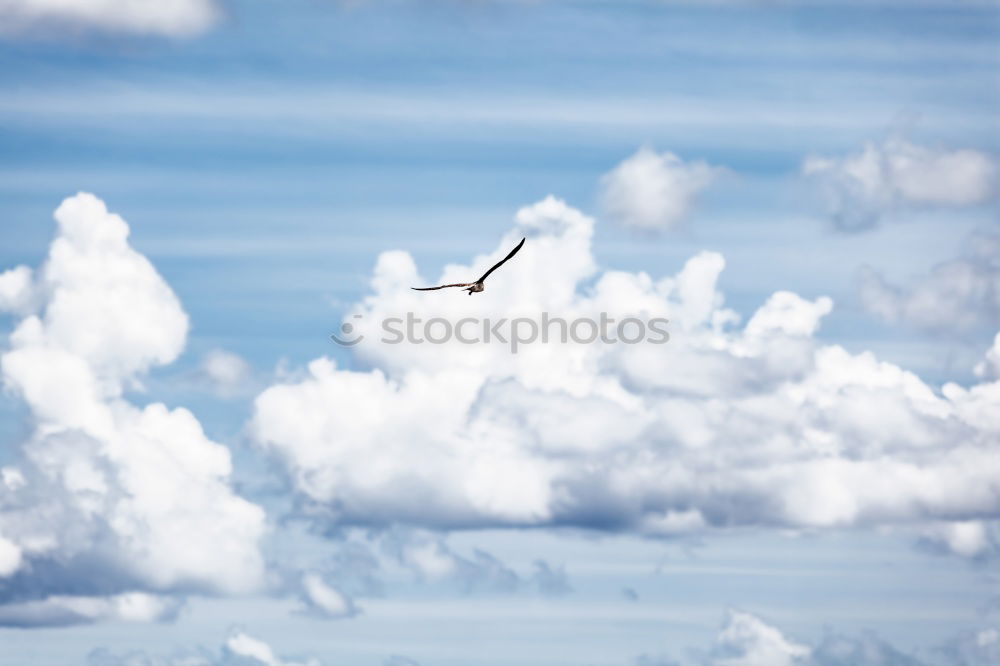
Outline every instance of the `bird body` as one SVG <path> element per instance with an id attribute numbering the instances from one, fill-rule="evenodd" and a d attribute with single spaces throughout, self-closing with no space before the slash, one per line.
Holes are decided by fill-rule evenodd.
<path id="1" fill-rule="evenodd" d="M 526 239 L 523 237 L 519 244 L 503 259 L 493 266 L 477 280 L 471 283 L 457 283 L 424 288 L 411 287 L 411 289 L 421 291 L 428 291 L 454 287 L 461 287 L 470 294 L 485 291 L 484 281 L 489 275 L 516 254 L 524 244 Z"/>

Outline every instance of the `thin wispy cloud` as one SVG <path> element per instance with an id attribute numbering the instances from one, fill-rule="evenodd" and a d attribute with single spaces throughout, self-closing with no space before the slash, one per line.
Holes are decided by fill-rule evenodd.
<path id="1" fill-rule="evenodd" d="M 173 37 L 187 37 L 203 32 L 216 22 L 221 12 L 213 0 L 158 0 L 152 3 L 139 0 L 80 0 L 72 1 L 48 0 L 0 0 L 0 35 L 8 35 L 35 30 L 54 32 L 78 29 L 93 29 L 102 31 Z"/>
<path id="2" fill-rule="evenodd" d="M 887 322 L 915 328 L 943 336 L 960 337 L 976 330 L 993 331 L 1000 323 L 1000 236 L 989 233 L 976 233 L 968 238 L 960 256 L 938 264 L 925 274 L 916 276 L 904 284 L 894 284 L 874 268 L 866 265 L 859 269 L 859 295 L 864 306 L 870 313 Z"/>

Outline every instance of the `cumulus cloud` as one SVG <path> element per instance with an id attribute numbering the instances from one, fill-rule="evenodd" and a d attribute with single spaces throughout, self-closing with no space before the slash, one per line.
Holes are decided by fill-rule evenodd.
<path id="1" fill-rule="evenodd" d="M 757 617 L 745 612 L 729 611 L 724 627 L 718 635 L 708 663 L 714 666 L 790 666 L 801 665 L 810 654 L 811 650 L 806 646 L 787 639 L 778 629 L 767 624 Z"/>
<path id="2" fill-rule="evenodd" d="M 322 666 L 320 661 L 309 657 L 305 661 L 284 659 L 278 656 L 269 644 L 242 631 L 237 631 L 228 638 L 220 649 L 214 651 L 205 649 L 181 651 L 169 656 L 159 656 L 140 651 L 116 653 L 106 648 L 95 649 L 88 656 L 87 666 Z"/>
<path id="3" fill-rule="evenodd" d="M 21 313 L 30 309 L 33 297 L 33 285 L 32 272 L 30 268 L 22 265 L 0 273 L 0 312 L 12 312 Z"/>
<path id="4" fill-rule="evenodd" d="M 897 649 L 871 632 L 858 636 L 848 636 L 828 632 L 818 644 L 812 645 L 798 642 L 788 637 L 778 628 L 747 612 L 730 610 L 711 648 L 705 652 L 700 662 L 706 666 L 924 666 L 924 662 Z"/>
<path id="5" fill-rule="evenodd" d="M 1000 332 L 994 338 L 992 345 L 986 353 L 985 358 L 974 367 L 974 373 L 976 376 L 986 380 L 995 380 L 1000 379 Z"/>
<path id="6" fill-rule="evenodd" d="M 839 158 L 812 156 L 803 161 L 802 171 L 805 175 L 818 178 L 825 188 L 829 197 L 831 215 L 836 226 L 844 230 L 861 230 L 875 225 L 885 213 L 903 205 L 963 206 L 981 203 L 993 197 L 997 190 L 997 168 L 994 160 L 984 153 L 969 149 L 950 150 L 930 148 L 914 144 L 899 138 L 892 138 L 880 144 L 868 142 L 859 153 Z"/>
<path id="7" fill-rule="evenodd" d="M 716 287 L 725 259 L 712 251 L 693 256 L 676 274 L 659 277 L 611 270 L 597 273 L 589 245 L 594 221 L 552 197 L 522 210 L 493 256 L 524 235 L 529 240 L 508 272 L 475 299 L 442 292 L 419 294 L 408 287 L 423 282 L 408 254 L 388 251 L 377 260 L 371 293 L 347 315 L 367 338 L 353 349 L 373 370 L 343 370 L 327 357 L 312 361 L 305 376 L 276 384 L 258 395 L 250 428 L 256 440 L 284 465 L 304 508 L 318 521 L 329 525 L 420 525 L 451 529 L 479 526 L 574 526 L 667 536 L 749 525 L 800 528 L 934 525 L 995 518 L 999 505 L 1000 384 L 945 385 L 939 394 L 914 374 L 866 353 L 855 354 L 814 339 L 821 321 L 834 305 L 828 298 L 807 299 L 787 291 L 771 295 L 743 325 Z M 562 317 L 669 318 L 668 344 L 535 343 L 514 354 L 505 344 L 380 344 L 379 321 L 408 312 L 431 318 L 538 316 L 539 311 Z M 466 266 L 446 266 L 440 281 L 474 273 L 492 259 L 486 254 Z"/>
<path id="8" fill-rule="evenodd" d="M 115 32 L 184 37 L 200 33 L 212 25 L 219 17 L 219 11 L 213 0 L 159 0 L 153 3 L 142 0 L 0 0 L 0 33 L 10 33 L 39 28 L 89 28 Z"/>
<path id="9" fill-rule="evenodd" d="M 17 459 L 0 474 L 0 555 L 8 574 L 0 579 L 0 623 L 52 623 L 51 617 L 77 617 L 80 621 L 117 617 L 147 599 L 145 616 L 165 616 L 147 594 L 196 589 L 221 593 L 247 592 L 260 586 L 264 567 L 257 545 L 265 529 L 262 509 L 234 494 L 228 483 L 232 463 L 227 448 L 208 439 L 191 411 L 153 402 L 140 409 L 125 398 L 126 388 L 141 389 L 140 377 L 151 367 L 173 362 L 184 346 L 189 321 L 175 295 L 146 258 L 128 245 L 128 225 L 91 194 L 80 194 L 65 200 L 55 213 L 59 228 L 46 260 L 31 282 L 35 308 L 21 314 L 0 359 L 0 372 L 7 389 L 24 400 L 35 420 L 34 432 L 22 446 Z"/>
<path id="10" fill-rule="evenodd" d="M 713 182 L 721 170 L 702 161 L 685 162 L 671 152 L 657 153 L 649 147 L 643 147 L 601 178 L 600 202 L 608 216 L 626 226 L 644 230 L 661 230 L 673 228 L 686 217 L 695 203 L 699 194 Z"/>
<path id="11" fill-rule="evenodd" d="M 861 268 L 859 278 L 859 292 L 862 303 L 868 311 L 885 321 L 939 334 L 960 334 L 979 329 L 989 329 L 991 333 L 1000 323 L 1000 236 L 980 233 L 972 235 L 960 257 L 939 264 L 926 274 L 915 278 L 910 284 L 903 286 L 893 284 L 874 268 L 865 265 Z"/>

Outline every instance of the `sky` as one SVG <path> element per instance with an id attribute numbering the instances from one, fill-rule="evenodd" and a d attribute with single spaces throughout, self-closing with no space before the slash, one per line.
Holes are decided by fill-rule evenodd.
<path id="1" fill-rule="evenodd" d="M 579 0 L 229 0 L 0 0 L 0 666 L 506 666 L 979 666 L 1000 664 L 1000 113 L 1000 7 L 994 2 Z M 540 339 L 542 315 L 585 324 L 613 317 L 615 340 Z M 471 297 L 457 290 L 414 292 L 409 287 L 470 281 L 524 239 L 524 248 Z M 410 316 L 423 339 L 386 340 L 386 322 Z M 477 340 L 429 342 L 467 318 Z M 623 319 L 647 335 L 630 343 Z"/>

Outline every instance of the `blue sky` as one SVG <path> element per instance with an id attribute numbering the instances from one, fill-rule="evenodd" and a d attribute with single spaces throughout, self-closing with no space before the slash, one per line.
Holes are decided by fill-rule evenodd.
<path id="1" fill-rule="evenodd" d="M 983 664 L 1000 654 L 997 613 L 998 485 L 987 462 L 1000 441 L 991 411 L 999 407 L 1000 243 L 996 241 L 1000 10 L 992 2 L 669 2 L 247 1 L 178 0 L 154 17 L 111 1 L 101 10 L 61 13 L 33 0 L 0 5 L 0 273 L 33 266 L 33 286 L 21 292 L 0 276 L 5 392 L 0 400 L 0 466 L 24 471 L 28 485 L 0 484 L 0 623 L 1 664 L 169 664 L 181 652 L 211 663 L 258 663 L 233 638 L 253 635 L 289 664 L 314 657 L 324 664 L 835 664 L 834 634 L 883 650 L 883 663 Z M 591 351 L 578 366 L 542 350 L 527 360 L 460 349 L 343 349 L 328 338 L 352 312 L 374 318 L 425 305 L 443 316 L 519 312 L 529 303 L 580 313 L 611 303 L 627 312 L 660 308 L 675 325 L 667 357 Z M 142 538 L 121 531 L 129 496 L 157 498 L 125 481 L 91 509 L 69 479 L 86 467 L 126 480 L 127 454 L 145 446 L 122 413 L 188 409 L 209 439 L 194 437 L 176 419 L 162 425 L 163 450 L 196 450 L 198 462 L 231 455 L 233 469 L 197 486 L 224 506 L 217 518 L 249 562 L 232 585 L 212 583 L 227 564 L 130 567 Z M 424 282 L 476 270 L 522 234 L 532 242 L 494 281 L 522 266 L 524 279 L 469 298 L 405 301 L 410 259 Z M 86 596 L 91 601 L 136 592 L 174 609 L 134 623 L 117 610 L 57 627 L 31 627 L 23 603 Z M 77 239 L 114 225 L 106 211 L 125 218 L 130 250 L 88 263 L 86 285 L 58 272 L 54 238 Z M 113 436 L 73 420 L 75 398 L 50 398 L 74 379 L 61 371 L 53 348 L 81 358 L 118 428 Z M 472 386 L 480 397 L 439 441 L 420 415 Z M 782 485 L 781 471 L 816 453 L 813 482 L 769 495 L 760 479 L 729 478 L 744 464 Z M 187 509 L 135 517 L 141 533 L 185 533 Z M 38 524 L 80 521 L 85 514 L 88 534 L 42 547 Z M 336 612 L 309 601 L 308 580 L 318 580 L 347 606 Z M 766 343 L 746 324 L 774 294 L 788 291 L 800 297 L 759 316 Z M 499 448 L 488 473 L 465 457 L 483 442 Z M 527 285 L 564 283 L 571 296 L 536 300 Z M 77 198 L 56 226 L 52 213 L 77 192 L 91 192 L 106 208 Z M 35 315 L 46 331 L 36 340 L 13 334 Z M 650 527 L 654 508 L 664 520 L 694 520 L 664 533 Z M 2 538 L 20 553 L 5 581 Z M 936 458 L 983 471 L 967 480 Z M 718 328 L 692 310 L 741 320 Z M 872 463 L 846 481 L 838 466 Z M 214 553 L 211 532 L 190 532 Z M 634 288 L 612 280 L 645 273 Z M 39 499 L 53 483 L 56 509 Z"/>

